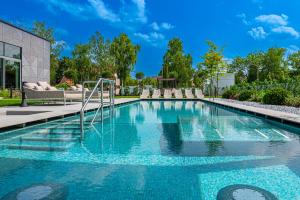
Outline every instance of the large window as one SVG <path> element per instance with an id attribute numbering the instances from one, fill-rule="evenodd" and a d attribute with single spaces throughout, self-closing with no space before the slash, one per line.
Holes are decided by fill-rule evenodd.
<path id="1" fill-rule="evenodd" d="M 4 86 L 3 79 L 4 81 L 3 77 L 4 78 L 3 70 L 4 72 L 3 65 L 3 60 L 4 59 L 0 58 L 0 91 Z"/>
<path id="2" fill-rule="evenodd" d="M 16 46 L 12 45 L 2 42 L 0 42 L 0 89 L 5 88 L 7 88 L 20 89 L 21 77 L 21 48 Z"/>
<path id="3" fill-rule="evenodd" d="M 4 47 L 4 56 L 6 57 L 18 59 L 21 59 L 21 48 L 13 45 L 7 44 L 5 44 Z"/>
<path id="4" fill-rule="evenodd" d="M 4 60 L 5 78 L 5 86 L 6 88 L 10 88 L 19 89 L 20 87 L 20 62 L 13 61 L 9 60 Z"/>
<path id="5" fill-rule="evenodd" d="M 0 43 L 0 56 L 3 56 L 4 54 L 4 45 L 1 41 Z"/>

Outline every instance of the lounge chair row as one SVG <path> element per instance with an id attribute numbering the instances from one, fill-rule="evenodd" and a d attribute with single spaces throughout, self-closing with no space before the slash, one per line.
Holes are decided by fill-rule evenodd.
<path id="1" fill-rule="evenodd" d="M 176 99 L 183 99 L 184 97 L 181 89 L 171 89 L 173 90 L 168 89 L 164 89 L 163 94 L 162 96 L 161 91 L 160 89 L 154 89 L 151 98 L 153 99 L 157 99 L 162 97 L 165 99 L 169 99 L 173 98 L 173 94 Z M 204 96 L 201 89 L 195 89 L 195 94 L 193 94 L 192 89 L 184 89 L 184 92 L 185 98 L 189 99 L 193 99 L 196 98 L 200 99 L 204 98 Z M 141 93 L 140 98 L 145 99 L 150 98 L 150 91 L 149 89 L 145 89 L 142 91 L 142 95 Z"/>

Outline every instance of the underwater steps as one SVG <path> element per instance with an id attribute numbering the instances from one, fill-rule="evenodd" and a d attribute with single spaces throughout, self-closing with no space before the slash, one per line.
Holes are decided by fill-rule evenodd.
<path id="1" fill-rule="evenodd" d="M 47 123 L 45 128 L 40 126 L 34 127 L 30 127 L 26 134 L 17 138 L 5 145 L 5 148 L 12 150 L 36 151 L 53 152 L 61 152 L 66 151 L 70 148 L 75 144 L 80 141 L 80 134 L 81 136 L 79 121 L 78 119 L 67 121 L 63 120 L 52 122 Z M 87 130 L 94 116 L 86 116 L 84 124 Z M 102 121 L 99 119 L 95 119 L 95 124 Z M 103 118 L 104 119 L 110 118 L 104 115 Z"/>

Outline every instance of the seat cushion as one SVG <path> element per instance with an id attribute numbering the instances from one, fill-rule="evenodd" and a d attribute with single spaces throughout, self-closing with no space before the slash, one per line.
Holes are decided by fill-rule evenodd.
<path id="1" fill-rule="evenodd" d="M 49 86 L 51 87 L 46 87 L 46 90 L 51 91 L 57 91 L 58 89 L 54 87 L 53 87 Z"/>
<path id="2" fill-rule="evenodd" d="M 37 84 L 42 87 L 43 87 L 43 88 L 45 91 L 47 87 L 51 87 L 47 82 L 39 81 L 38 80 Z"/>
<path id="3" fill-rule="evenodd" d="M 41 86 L 35 86 L 33 89 L 37 91 L 44 91 L 44 88 Z"/>
<path id="4" fill-rule="evenodd" d="M 31 83 L 27 82 L 28 83 L 24 83 L 24 86 L 30 89 L 34 89 L 35 86 L 39 86 L 35 83 Z"/>

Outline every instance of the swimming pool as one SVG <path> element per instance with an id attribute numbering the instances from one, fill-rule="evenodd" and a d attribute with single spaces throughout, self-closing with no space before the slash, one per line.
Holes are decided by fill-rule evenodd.
<path id="1" fill-rule="evenodd" d="M 284 199 L 288 200 L 300 198 L 300 154 L 299 129 L 230 109 L 198 101 L 140 101 L 115 107 L 113 117 L 109 117 L 109 110 L 105 110 L 104 119 L 91 126 L 85 125 L 85 139 L 80 143 L 79 117 L 75 116 L 8 132 L 1 132 L 0 137 L 0 197 L 7 197 L 20 189 L 40 184 L 58 185 L 63 192 L 59 193 L 66 199 L 202 199 L 207 200 L 216 199 L 221 190 L 229 186 L 244 185 L 255 186 L 271 193 L 278 199 Z M 87 116 L 87 121 L 93 117 L 91 112 Z"/>

